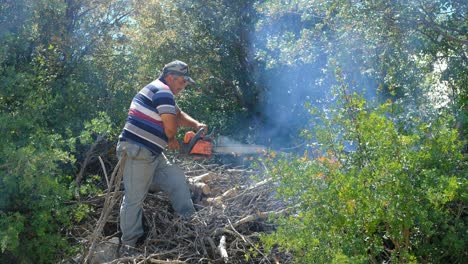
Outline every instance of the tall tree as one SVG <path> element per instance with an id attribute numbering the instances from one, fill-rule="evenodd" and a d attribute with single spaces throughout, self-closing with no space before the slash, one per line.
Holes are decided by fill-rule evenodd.
<path id="1" fill-rule="evenodd" d="M 31 1 L 7 1 L 0 2 L 0 14 L 2 25 L 0 36 L 1 47 L 0 56 L 0 119 L 2 123 L 0 149 L 0 263 L 55 263 L 62 255 L 70 253 L 64 231 L 71 223 L 70 215 L 83 214 L 82 210 L 66 206 L 65 202 L 72 198 L 69 190 L 70 174 L 74 174 L 76 140 L 88 120 L 99 115 L 100 111 L 111 109 L 117 113 L 122 112 L 113 108 L 112 103 L 125 92 L 116 87 L 116 76 L 105 71 L 106 67 L 118 69 L 127 69 L 116 65 L 123 64 L 119 59 L 125 55 L 119 47 L 119 27 L 124 23 L 129 11 L 125 1 L 63 1 L 53 0 Z M 98 53 L 110 55 L 114 59 L 104 56 L 93 56 Z"/>
<path id="2" fill-rule="evenodd" d="M 407 106 L 412 106 L 415 118 L 427 118 L 426 113 L 432 114 L 445 107 L 450 107 L 459 115 L 463 112 L 455 109 L 464 109 L 466 104 L 466 69 L 467 60 L 465 14 L 468 5 L 463 1 L 344 1 L 268 1 L 256 7 L 263 16 L 257 30 L 260 45 L 257 54 L 270 67 L 273 76 L 277 76 L 286 69 L 293 69 L 297 67 L 308 76 L 306 85 L 293 73 L 283 75 L 293 80 L 291 91 L 308 91 L 300 87 L 306 87 L 310 90 L 328 89 L 334 81 L 334 69 L 341 68 L 345 74 L 345 78 L 356 86 L 366 88 L 369 95 L 374 95 L 377 87 L 386 100 L 389 97 L 400 100 Z M 293 84 L 295 79 L 301 84 Z"/>

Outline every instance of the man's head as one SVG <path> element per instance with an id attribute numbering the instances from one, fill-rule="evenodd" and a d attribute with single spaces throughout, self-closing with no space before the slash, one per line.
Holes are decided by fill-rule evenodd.
<path id="1" fill-rule="evenodd" d="M 188 85 L 196 82 L 189 76 L 189 69 L 187 64 L 179 60 L 175 60 L 165 65 L 162 72 L 161 77 L 165 80 L 167 84 L 171 89 L 174 94 L 177 94 L 184 89 Z"/>

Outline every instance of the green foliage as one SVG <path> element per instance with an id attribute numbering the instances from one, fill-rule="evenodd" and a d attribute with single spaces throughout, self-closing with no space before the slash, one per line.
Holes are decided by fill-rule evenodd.
<path id="1" fill-rule="evenodd" d="M 29 143 L 23 146 L 15 146 L 8 134 L 10 127 L 5 125 L 2 135 L 3 140 L 2 144 L 0 176 L 0 211 L 2 215 L 0 222 L 1 244 L 1 253 L 10 253 L 21 263 L 27 263 L 33 261 L 39 263 L 49 263 L 69 249 L 67 241 L 60 233 L 71 224 L 68 213 L 73 209 L 63 204 L 71 198 L 67 186 L 67 180 L 61 173 L 60 164 L 71 163 L 74 159 L 62 150 L 64 142 L 59 135 L 47 135 L 39 131 L 29 136 Z M 0 255 L 0 261 L 4 256 Z"/>
<path id="2" fill-rule="evenodd" d="M 115 140 L 118 135 L 116 135 L 117 129 L 108 114 L 104 112 L 99 112 L 98 117 L 93 119 L 88 122 L 85 122 L 84 126 L 84 130 L 82 131 L 80 136 L 80 140 L 82 144 L 91 144 L 94 142 L 93 135 L 96 135 L 102 137 L 108 137 Z"/>
<path id="3" fill-rule="evenodd" d="M 394 263 L 420 262 L 443 263 L 461 263 L 466 257 L 466 209 L 467 197 L 466 158 L 462 152 L 463 142 L 458 141 L 458 132 L 450 127 L 451 119 L 442 117 L 429 124 L 420 122 L 415 130 L 399 129 L 392 119 L 392 101 L 374 109 L 358 95 L 348 95 L 342 89 L 340 98 L 328 116 L 324 114 L 318 123 L 316 132 L 304 131 L 322 146 L 312 153 L 306 153 L 301 157 L 285 157 L 271 163 L 273 176 L 279 183 L 277 194 L 295 208 L 295 213 L 275 220 L 278 225 L 277 232 L 264 237 L 264 242 L 271 247 L 277 244 L 282 248 L 293 252 L 298 263 L 341 263 L 345 262 L 360 263 L 390 261 Z M 354 149 L 349 150 L 351 142 Z"/>
<path id="4" fill-rule="evenodd" d="M 24 226 L 25 218 L 17 212 L 11 215 L 6 215 L 5 213 L 1 212 L 2 217 L 0 221 L 0 230 L 2 230 L 2 234 L 1 238 L 0 245 L 1 252 L 5 252 L 5 250 L 12 248 L 18 248 L 20 243 L 19 234 L 24 231 Z"/>
<path id="5" fill-rule="evenodd" d="M 88 131 L 82 133 L 108 134 L 109 138 L 116 139 L 115 120 L 123 119 L 128 103 L 121 105 L 122 97 L 129 93 L 123 89 L 128 86 L 123 81 L 130 83 L 132 78 L 128 67 L 114 65 L 123 63 L 126 53 L 118 51 L 117 31 L 126 11 L 118 1 L 2 1 L 0 8 L 2 27 L 0 34 L 0 120 L 3 125 L 0 130 L 0 212 L 0 263 L 55 263 L 71 252 L 66 235 L 73 222 L 82 220 L 91 209 L 83 205 L 70 205 L 71 195 L 69 188 L 73 174 L 77 173 L 74 155 L 78 156 L 76 145 L 82 130 Z M 85 184 L 82 191 L 88 193 L 96 190 L 92 182 Z M 126 66 L 132 66 L 131 61 L 127 60 Z M 88 56 L 99 52 L 100 56 Z M 115 72 L 123 77 L 115 78 Z"/>

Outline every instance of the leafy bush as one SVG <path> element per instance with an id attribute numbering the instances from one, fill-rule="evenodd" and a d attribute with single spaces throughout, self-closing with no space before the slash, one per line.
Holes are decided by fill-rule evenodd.
<path id="1" fill-rule="evenodd" d="M 73 160 L 62 148 L 65 143 L 58 135 L 48 135 L 42 132 L 37 132 L 29 137 L 29 143 L 19 147 L 9 140 L 8 135 L 2 134 L 4 140 L 1 144 L 0 191 L 0 263 L 14 262 L 19 263 L 50 263 L 56 260 L 70 249 L 64 234 L 65 229 L 72 223 L 68 213 L 74 208 L 66 206 L 65 202 L 72 198 L 67 187 L 69 179 L 61 173 L 60 164 L 67 163 Z"/>
<path id="2" fill-rule="evenodd" d="M 301 157 L 285 157 L 270 164 L 274 178 L 279 182 L 277 194 L 295 208 L 294 213 L 275 220 L 278 225 L 277 232 L 264 237 L 263 241 L 270 248 L 276 245 L 293 252 L 299 263 L 332 263 L 354 262 L 361 263 L 390 261 L 394 263 L 422 262 L 437 263 L 460 263 L 467 258 L 466 247 L 466 206 L 467 202 L 466 159 L 462 152 L 463 143 L 458 140 L 456 130 L 451 128 L 451 119 L 442 117 L 430 123 L 420 123 L 418 128 L 410 131 L 403 129 L 404 124 L 396 124 L 392 119 L 392 113 L 396 106 L 390 101 L 380 107 L 372 108 L 358 95 L 346 95 L 344 89 L 337 104 L 329 115 L 323 114 L 316 125 L 316 132 L 304 131 L 304 135 L 319 142 L 321 147 L 312 153 L 306 153 Z"/>

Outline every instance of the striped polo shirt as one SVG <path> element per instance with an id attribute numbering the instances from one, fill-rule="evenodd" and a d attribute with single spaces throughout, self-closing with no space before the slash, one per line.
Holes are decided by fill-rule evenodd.
<path id="1" fill-rule="evenodd" d="M 164 131 L 164 127 L 160 114 L 176 114 L 177 108 L 173 93 L 167 85 L 158 79 L 147 85 L 136 94 L 131 103 L 128 114 L 127 120 L 119 139 L 121 141 L 129 141 L 136 144 L 141 145 L 147 148 L 156 155 L 160 154 L 168 144 L 168 139 Z"/>

